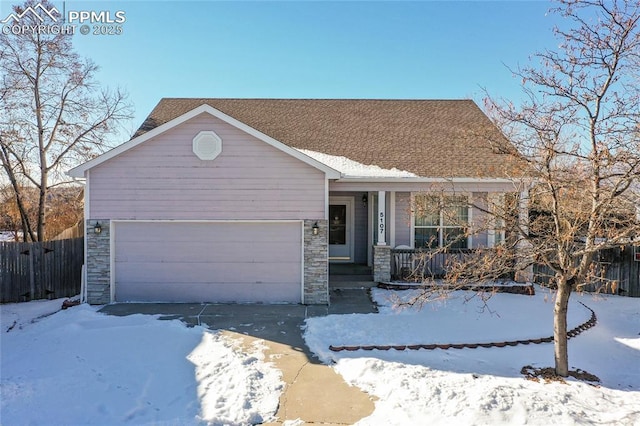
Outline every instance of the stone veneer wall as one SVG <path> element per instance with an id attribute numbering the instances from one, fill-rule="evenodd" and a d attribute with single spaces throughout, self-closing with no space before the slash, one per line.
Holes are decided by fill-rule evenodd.
<path id="1" fill-rule="evenodd" d="M 110 223 L 108 219 L 86 220 L 86 239 L 87 249 L 86 270 L 87 278 L 86 282 L 87 290 L 87 302 L 90 304 L 106 304 L 111 302 L 110 287 Z M 100 223 L 102 230 L 100 234 L 93 232 L 96 222 Z"/>
<path id="2" fill-rule="evenodd" d="M 327 220 L 304 220 L 304 304 L 329 304 L 328 279 L 328 245 L 327 224 Z M 317 222 L 319 229 L 317 235 L 313 235 L 313 225 Z"/>
<path id="3" fill-rule="evenodd" d="M 373 249 L 374 261 L 374 265 L 373 278 L 374 282 L 389 282 L 391 279 L 391 246 L 382 246 L 374 245 Z"/>

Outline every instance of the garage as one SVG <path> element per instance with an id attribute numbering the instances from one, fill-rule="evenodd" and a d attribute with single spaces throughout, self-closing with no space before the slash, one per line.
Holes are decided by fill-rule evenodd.
<path id="1" fill-rule="evenodd" d="M 188 222 L 170 221 L 115 221 L 113 225 L 113 237 L 114 299 L 119 302 L 175 302 L 248 303 L 302 303 L 302 226 L 300 221 L 263 221 L 249 222 L 227 221 Z"/>

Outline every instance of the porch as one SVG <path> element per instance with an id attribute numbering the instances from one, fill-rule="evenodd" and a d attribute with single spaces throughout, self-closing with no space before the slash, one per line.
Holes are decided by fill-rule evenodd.
<path id="1" fill-rule="evenodd" d="M 330 269 L 334 271 L 329 273 L 335 275 L 361 275 L 372 274 L 365 267 L 372 268 L 374 263 L 373 246 L 379 244 L 394 247 L 398 245 L 407 246 L 411 245 L 410 228 L 410 192 L 360 191 L 330 191 L 329 196 L 329 202 L 327 210 L 328 220 L 328 236 Z M 366 269 L 360 268 L 358 274 L 358 264 Z M 352 266 L 339 267 L 343 264 Z M 352 272 L 345 272 L 351 268 Z"/>
<path id="2" fill-rule="evenodd" d="M 513 183 L 498 181 L 467 180 L 454 182 L 442 181 L 415 181 L 410 179 L 403 183 L 395 182 L 338 181 L 330 184 L 327 205 L 330 287 L 340 286 L 344 282 L 364 280 L 368 282 L 419 281 L 425 278 L 442 278 L 454 263 L 459 262 L 471 255 L 500 245 L 506 238 L 504 227 L 493 217 L 486 212 L 495 209 L 504 209 L 505 194 L 514 192 Z M 527 223 L 527 205 L 528 193 L 515 194 L 518 198 L 517 220 Z"/>

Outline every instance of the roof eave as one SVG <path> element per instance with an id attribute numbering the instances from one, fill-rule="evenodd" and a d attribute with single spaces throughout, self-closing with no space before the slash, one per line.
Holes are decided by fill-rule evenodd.
<path id="1" fill-rule="evenodd" d="M 343 182 L 382 183 L 511 183 L 531 180 L 525 177 L 503 178 L 483 178 L 461 177 L 448 178 L 444 177 L 370 177 L 344 176 L 341 178 L 334 181 L 337 182 Z"/>

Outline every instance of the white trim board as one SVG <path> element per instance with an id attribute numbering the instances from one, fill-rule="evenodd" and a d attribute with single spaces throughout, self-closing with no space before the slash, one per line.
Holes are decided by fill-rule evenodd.
<path id="1" fill-rule="evenodd" d="M 84 188 L 84 217 L 83 252 L 83 263 L 82 278 L 84 281 L 84 290 L 81 296 L 81 302 L 86 304 L 87 300 L 87 270 L 88 248 L 88 222 L 90 218 L 90 172 L 87 171 L 85 183 Z"/>

